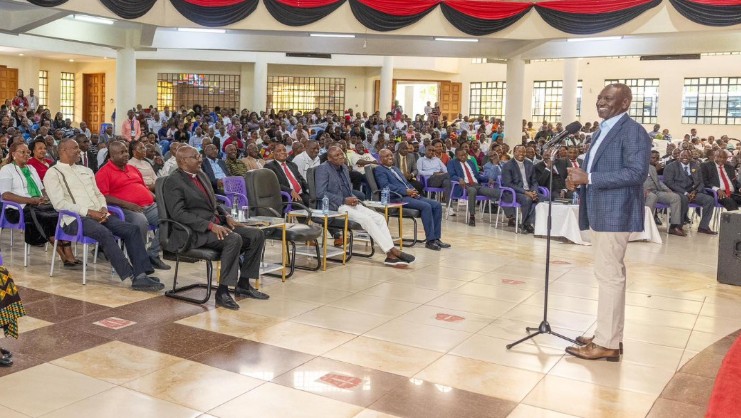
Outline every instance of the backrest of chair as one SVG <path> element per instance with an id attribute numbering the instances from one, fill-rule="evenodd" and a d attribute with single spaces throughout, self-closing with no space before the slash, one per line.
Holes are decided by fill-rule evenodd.
<path id="1" fill-rule="evenodd" d="M 245 178 L 241 176 L 228 176 L 223 178 L 223 183 L 224 193 L 228 196 L 233 200 L 235 198 L 234 192 L 239 200 L 239 206 L 249 206 L 248 202 L 244 201 L 248 194 L 246 189 Z"/>
<path id="2" fill-rule="evenodd" d="M 168 178 L 168 176 L 158 177 L 155 184 L 155 201 L 157 205 L 159 220 L 164 220 L 170 218 L 167 210 L 165 197 L 164 196 L 164 192 Z M 165 222 L 159 224 L 159 235 L 160 243 L 163 248 L 167 248 L 171 229 L 169 223 Z"/>
<path id="3" fill-rule="evenodd" d="M 24 214 L 22 210 L 18 210 L 20 206 L 17 206 L 11 203 L 2 202 L 2 206 L 0 208 L 0 229 L 14 229 L 25 230 L 25 223 Z M 18 222 L 14 223 L 9 221 L 6 216 L 6 210 L 10 208 L 15 208 L 19 214 L 19 218 Z"/>
<path id="4" fill-rule="evenodd" d="M 308 184 L 310 200 L 310 204 L 309 207 L 314 208 L 318 207 L 317 204 L 316 188 L 315 175 L 316 167 L 312 167 L 307 169 L 306 178 Z"/>
<path id="5" fill-rule="evenodd" d="M 380 195 L 381 194 L 377 193 L 379 189 L 376 181 L 375 174 L 375 165 L 366 165 L 364 168 L 365 173 L 365 177 L 371 190 L 371 195 L 370 200 L 380 200 Z"/>
<path id="6" fill-rule="evenodd" d="M 261 216 L 276 216 L 270 211 L 263 208 L 271 208 L 279 213 L 283 213 L 283 209 L 280 185 L 276 175 L 272 170 L 263 168 L 263 169 L 252 170 L 246 173 L 245 178 L 248 193 L 247 198 L 251 204 L 250 209 L 250 214 Z"/>

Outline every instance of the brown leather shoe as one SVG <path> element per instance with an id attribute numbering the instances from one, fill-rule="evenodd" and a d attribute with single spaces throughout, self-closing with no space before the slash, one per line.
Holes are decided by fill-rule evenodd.
<path id="1" fill-rule="evenodd" d="M 565 351 L 569 354 L 582 359 L 593 360 L 605 359 L 611 362 L 620 362 L 620 356 L 619 349 L 608 349 L 597 345 L 593 343 L 590 343 L 585 346 L 575 346 L 567 347 Z"/>
<path id="2" fill-rule="evenodd" d="M 717 235 L 718 233 L 708 228 L 698 228 L 697 232 L 700 233 L 711 235 Z"/>
<path id="3" fill-rule="evenodd" d="M 684 237 L 686 237 L 686 233 L 680 228 L 676 227 L 672 227 L 674 228 L 670 228 L 668 232 L 669 235 L 674 235 Z"/>
<path id="4" fill-rule="evenodd" d="M 578 336 L 575 340 L 578 344 L 583 346 L 586 345 L 591 344 L 594 338 L 594 336 L 590 337 L 580 336 Z M 620 355 L 623 355 L 623 344 L 621 341 L 619 344 L 619 349 Z"/>

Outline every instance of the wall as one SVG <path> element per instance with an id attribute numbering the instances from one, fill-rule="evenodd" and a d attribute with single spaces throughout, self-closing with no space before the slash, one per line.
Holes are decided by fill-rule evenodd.
<path id="1" fill-rule="evenodd" d="M 295 76 L 318 77 L 338 77 L 345 78 L 346 91 L 345 92 L 345 108 L 352 108 L 357 111 L 358 110 L 366 109 L 366 95 L 373 96 L 372 83 L 371 90 L 367 91 L 366 85 L 367 71 L 365 67 L 328 67 L 301 65 L 268 65 L 268 76 Z M 336 112 L 340 112 L 343 109 L 332 109 Z"/>

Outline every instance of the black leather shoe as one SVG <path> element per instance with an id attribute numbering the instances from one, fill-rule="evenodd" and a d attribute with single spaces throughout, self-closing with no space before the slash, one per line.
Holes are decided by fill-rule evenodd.
<path id="1" fill-rule="evenodd" d="M 170 270 L 172 267 L 168 265 L 163 262 L 160 257 L 154 258 L 150 258 L 150 262 L 153 268 L 160 270 Z"/>
<path id="2" fill-rule="evenodd" d="M 441 248 L 451 248 L 451 245 L 443 242 L 442 241 L 438 239 L 437 241 L 436 239 L 436 244 Z"/>
<path id="3" fill-rule="evenodd" d="M 515 222 L 516 222 L 515 218 L 509 218 L 508 221 L 507 226 L 510 227 L 515 227 Z"/>
<path id="4" fill-rule="evenodd" d="M 401 252 L 400 253 L 399 258 L 408 264 L 413 264 L 416 258 L 412 255 L 407 253 Z"/>
<path id="5" fill-rule="evenodd" d="M 440 251 L 441 249 L 441 248 L 437 243 L 436 241 L 427 241 L 425 245 L 425 248 L 436 251 Z"/>
<path id="6" fill-rule="evenodd" d="M 11 352 L 5 349 L 1 348 L 0 349 L 0 353 L 2 356 L 3 357 L 8 358 L 12 358 L 13 356 Z"/>
<path id="7" fill-rule="evenodd" d="M 533 226 L 529 224 L 525 225 L 523 225 L 523 229 L 527 232 L 530 233 L 534 233 L 535 231 Z"/>
<path id="8" fill-rule="evenodd" d="M 2 356 L 4 357 L 0 357 L 0 367 L 9 367 L 13 365 L 13 361 L 11 357 L 10 357 Z"/>
<path id="9" fill-rule="evenodd" d="M 476 223 L 475 218 L 476 217 L 473 216 L 469 217 L 468 225 L 474 227 L 476 226 Z"/>
<path id="10" fill-rule="evenodd" d="M 224 293 L 217 292 L 215 296 L 215 303 L 217 307 L 221 307 L 232 310 L 239 310 L 240 306 L 234 300 L 228 292 L 222 292 Z"/>
<path id="11" fill-rule="evenodd" d="M 663 224 L 659 217 L 656 214 L 654 217 L 655 224 L 658 226 L 662 226 Z"/>
<path id="12" fill-rule="evenodd" d="M 163 289 L 164 285 L 158 281 L 156 281 L 142 273 L 138 276 L 132 279 L 132 283 L 131 288 L 138 291 L 158 291 Z"/>
<path id="13" fill-rule="evenodd" d="M 235 289 L 235 294 L 238 296 L 242 296 L 255 299 L 264 300 L 269 299 L 269 295 L 265 293 L 261 292 L 254 288 L 250 284 L 249 288 L 245 288 L 238 286 Z"/>

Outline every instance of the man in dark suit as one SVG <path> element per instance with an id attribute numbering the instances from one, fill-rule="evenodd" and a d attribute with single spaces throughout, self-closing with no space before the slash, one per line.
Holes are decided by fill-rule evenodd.
<path id="1" fill-rule="evenodd" d="M 624 257 L 631 232 L 643 231 L 645 210 L 643 184 L 648 175 L 651 141 L 645 129 L 627 115 L 633 97 L 629 86 L 617 83 L 606 86 L 598 96 L 596 104 L 598 114 L 603 120 L 598 131 L 593 134 L 591 144 L 581 168 L 569 168 L 567 183 L 568 188 L 578 187 L 580 196 L 579 223 L 582 230 L 591 229 L 591 240 L 595 252 L 594 271 L 599 287 L 599 296 L 596 331 L 593 337 L 580 336 L 575 340 L 583 346 L 567 347 L 566 352 L 580 358 L 589 360 L 606 359 L 610 361 L 620 361 L 624 327 L 626 276 Z"/>
<path id="2" fill-rule="evenodd" d="M 702 215 L 698 229 L 698 233 L 702 233 L 712 235 L 718 234 L 710 229 L 710 223 L 714 209 L 715 203 L 713 197 L 703 192 L 704 187 L 699 163 L 692 161 L 691 151 L 685 150 L 678 155 L 678 160 L 667 165 L 664 171 L 664 182 L 669 188 L 680 196 L 681 202 L 682 221 L 688 222 L 688 203 L 694 203 L 702 206 Z"/>
<path id="3" fill-rule="evenodd" d="M 223 178 L 228 175 L 228 170 L 224 161 L 218 158 L 218 148 L 212 144 L 207 144 L 204 149 L 205 158 L 203 160 L 201 168 L 208 178 L 213 190 L 216 192 L 223 192 Z"/>
<path id="4" fill-rule="evenodd" d="M 544 196 L 539 196 L 538 191 L 538 184 L 533 165 L 533 163 L 525 158 L 525 147 L 522 145 L 517 145 L 513 150 L 514 158 L 506 163 L 502 169 L 502 186 L 511 188 L 515 191 L 517 202 L 521 205 L 522 215 L 522 230 L 529 233 L 534 233 L 535 204 Z"/>
<path id="5" fill-rule="evenodd" d="M 91 150 L 91 143 L 90 139 L 83 134 L 78 134 L 75 138 L 79 145 L 80 151 L 80 159 L 76 164 L 82 165 L 90 169 L 95 173 L 98 171 L 97 154 Z"/>
<path id="6" fill-rule="evenodd" d="M 394 166 L 400 169 L 408 183 L 410 183 L 419 193 L 423 193 L 423 186 L 421 182 L 417 180 L 418 171 L 417 168 L 417 154 L 413 152 L 413 145 L 403 140 L 398 146 L 398 150 L 394 155 Z"/>
<path id="7" fill-rule="evenodd" d="M 259 279 L 259 270 L 264 243 L 264 235 L 260 229 L 242 226 L 235 220 L 217 203 L 210 181 L 200 169 L 202 156 L 195 148 L 185 145 L 179 148 L 176 156 L 178 167 L 168 178 L 164 188 L 167 210 L 173 219 L 193 229 L 193 235 L 190 239 L 191 248 L 209 248 L 221 252 L 221 268 L 218 287 L 215 298 L 216 305 L 229 309 L 238 310 L 239 306 L 229 294 L 229 286 L 234 286 L 235 295 L 267 300 L 267 295 L 253 288 L 248 279 Z M 181 247 L 189 238 L 183 231 L 173 227 L 169 243 L 173 248 Z M 240 266 L 240 255 L 242 259 Z"/>
<path id="8" fill-rule="evenodd" d="M 296 164 L 287 160 L 288 155 L 284 144 L 277 144 L 274 150 L 273 160 L 265 164 L 264 168 L 269 169 L 275 173 L 278 179 L 282 191 L 289 193 L 293 201 L 301 202 L 308 207 L 310 201 L 307 182 L 299 172 Z"/>
<path id="9" fill-rule="evenodd" d="M 462 196 L 462 190 L 466 190 L 468 200 L 469 226 L 475 226 L 475 212 L 476 196 L 481 195 L 486 196 L 493 200 L 498 199 L 501 193 L 499 189 L 492 187 L 483 187 L 489 182 L 484 174 L 479 172 L 477 168 L 469 158 L 468 151 L 463 147 L 458 147 L 455 153 L 455 159 L 450 160 L 447 165 L 447 169 L 450 176 L 451 183 L 457 183 L 461 188 L 452 187 L 451 195 L 451 199 Z"/>
<path id="10" fill-rule="evenodd" d="M 552 175 L 553 177 L 550 191 L 552 199 L 561 197 L 561 192 L 566 189 L 565 180 L 565 176 L 567 172 L 567 167 L 568 161 L 563 159 L 557 159 L 553 163 L 551 157 L 551 152 L 547 150 L 543 153 L 543 160 L 534 165 L 535 176 L 538 185 L 548 187 Z M 566 191 L 563 197 L 570 198 L 573 192 Z"/>
<path id="11" fill-rule="evenodd" d="M 317 199 L 321 200 L 326 196 L 329 202 L 329 209 L 348 214 L 348 219 L 361 225 L 386 254 L 385 265 L 394 266 L 405 266 L 414 262 L 415 257 L 409 254 L 401 252 L 394 244 L 384 216 L 362 205 L 360 201 L 353 193 L 348 169 L 345 163 L 345 155 L 341 148 L 332 145 L 328 150 L 328 160 L 315 169 L 315 183 Z"/>
<path id="12" fill-rule="evenodd" d="M 711 188 L 718 194 L 718 202 L 724 206 L 726 210 L 732 211 L 738 209 L 741 202 L 741 193 L 739 193 L 740 186 L 735 171 L 731 165 L 727 163 L 728 156 L 725 150 L 719 149 L 714 152 L 712 161 L 708 160 L 701 165 L 702 176 L 705 187 Z"/>
<path id="13" fill-rule="evenodd" d="M 420 211 L 426 238 L 426 248 L 438 251 L 442 248 L 450 248 L 450 245 L 440 241 L 441 235 L 442 205 L 437 201 L 423 197 L 419 193 L 412 185 L 407 182 L 399 168 L 394 166 L 394 154 L 389 150 L 385 149 L 380 151 L 381 165 L 374 169 L 374 174 L 379 190 L 388 187 L 392 193 L 391 201 L 402 201 L 406 203 L 405 208 L 415 209 Z"/>

